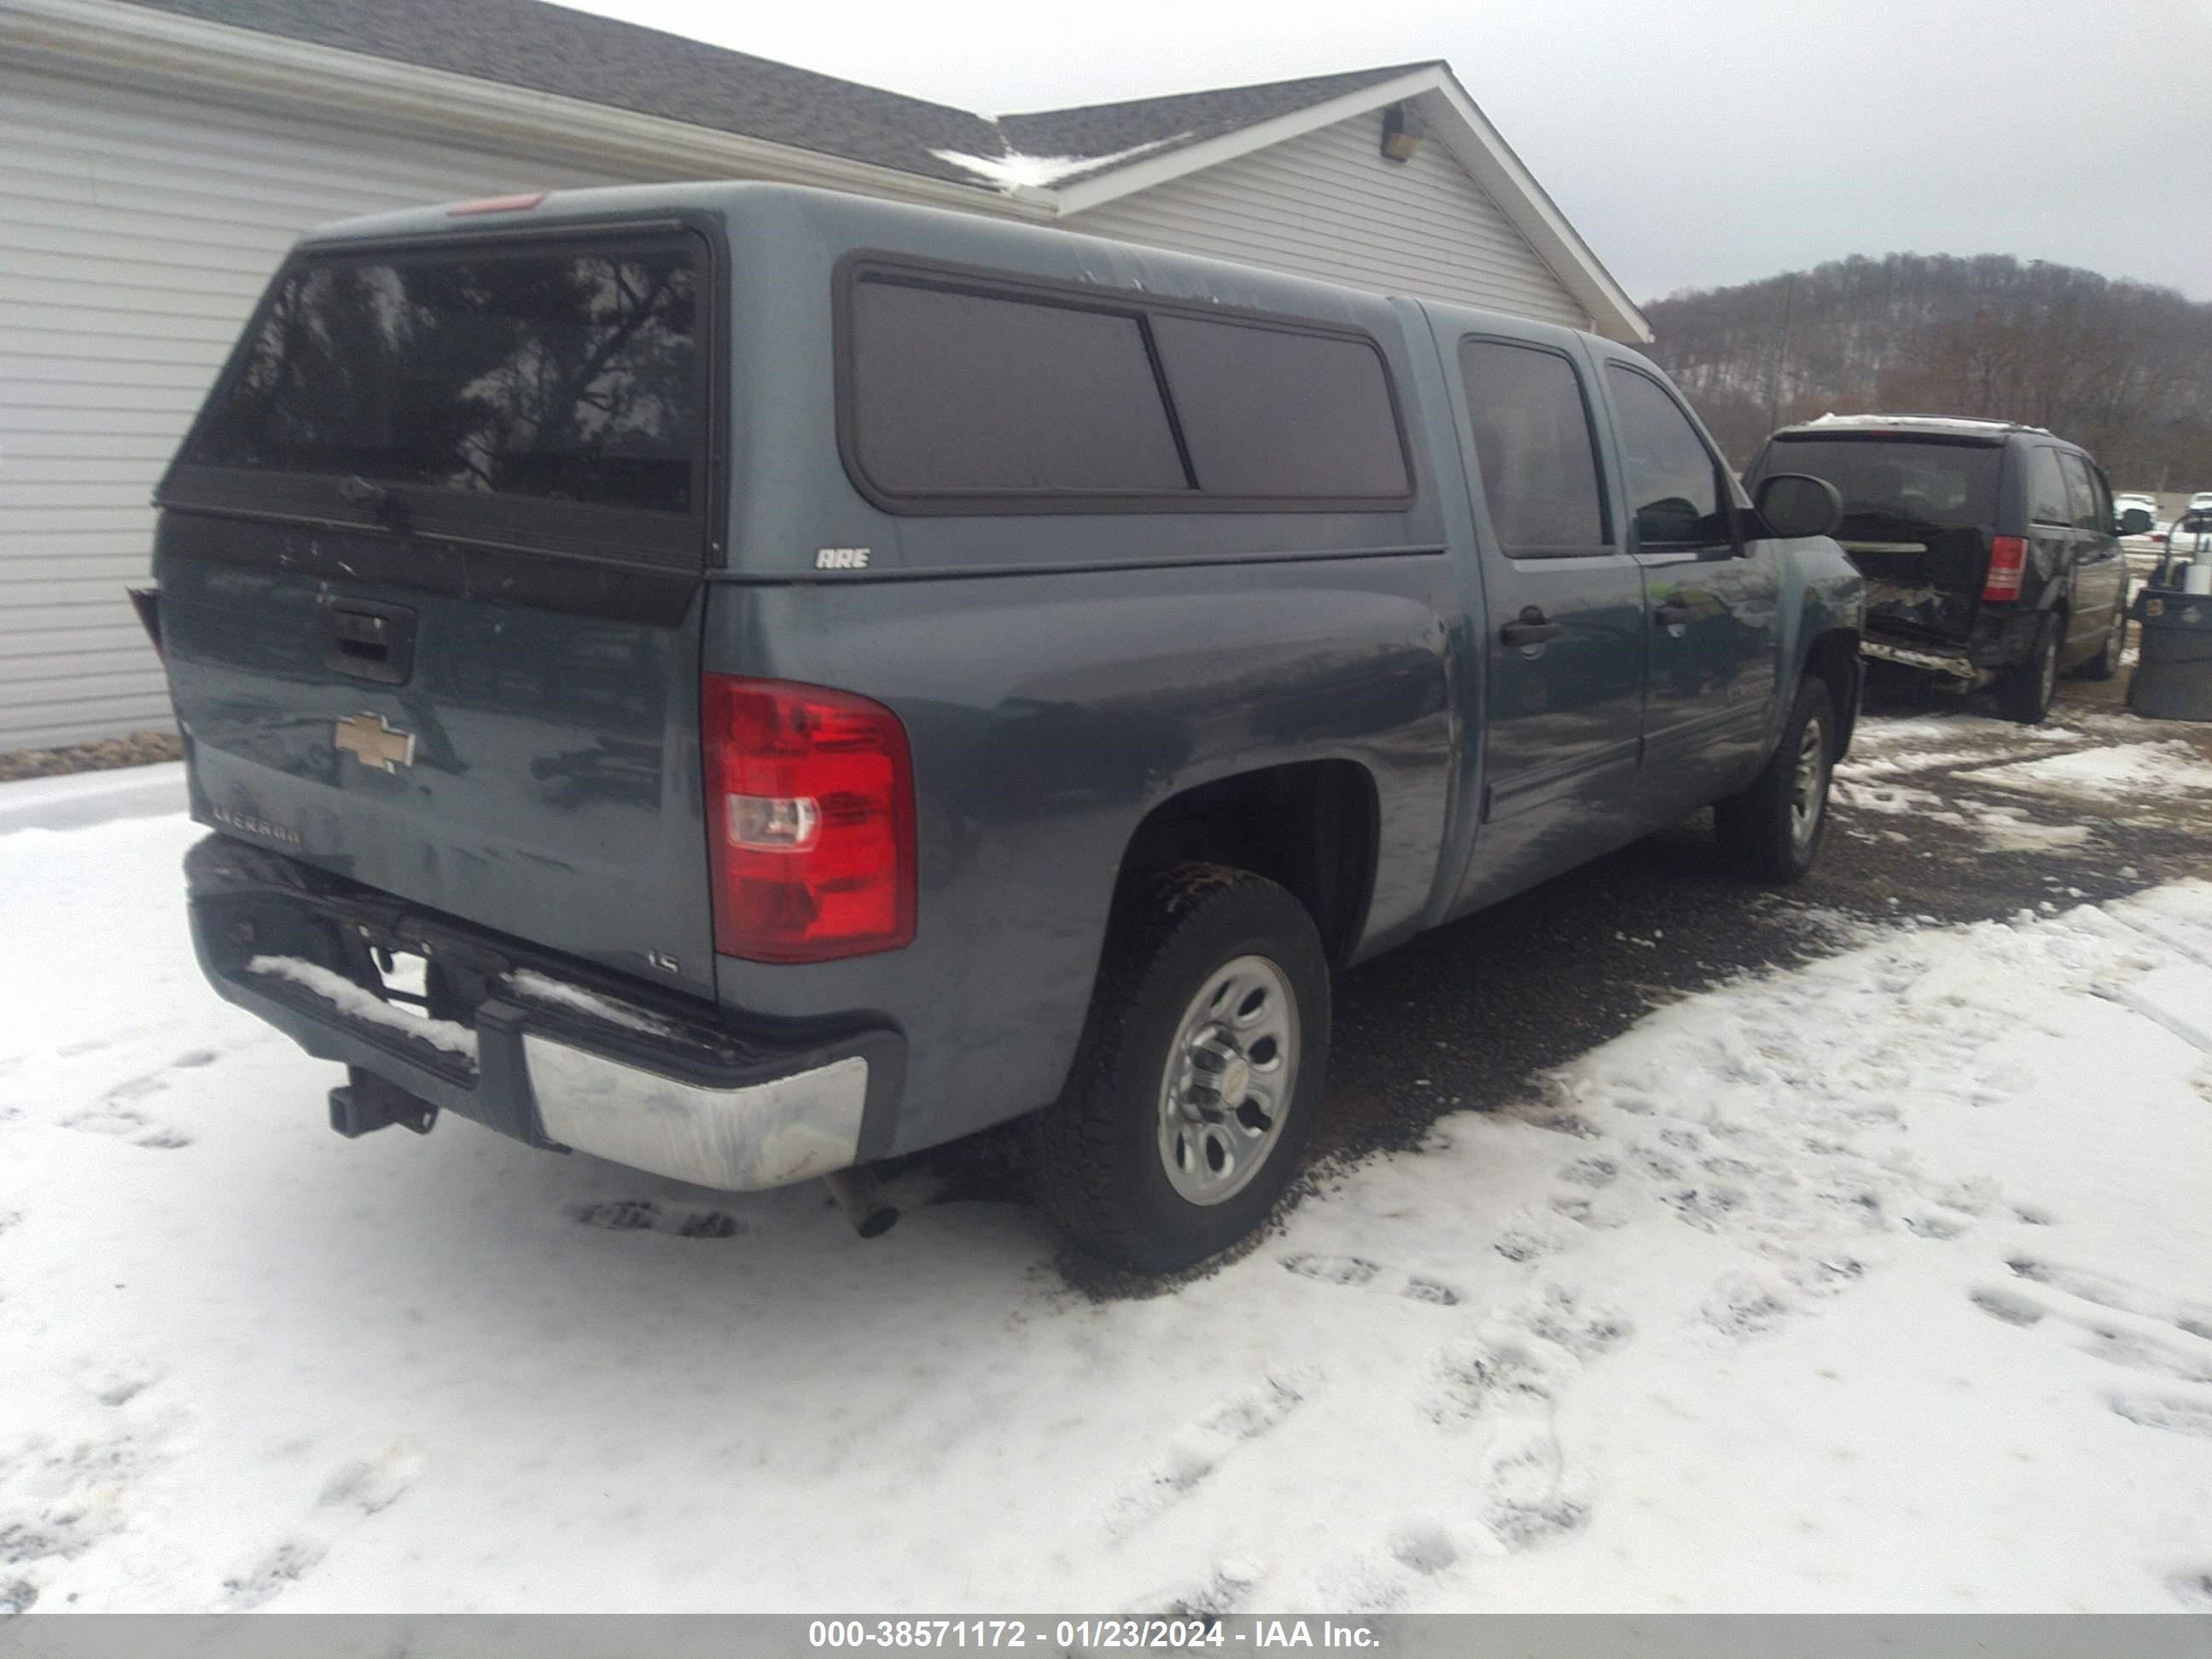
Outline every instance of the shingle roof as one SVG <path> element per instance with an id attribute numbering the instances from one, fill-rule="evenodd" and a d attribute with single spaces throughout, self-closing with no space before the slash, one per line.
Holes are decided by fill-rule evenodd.
<path id="1" fill-rule="evenodd" d="M 538 0 L 132 0 L 152 9 L 690 124 L 936 179 L 975 184 L 975 175 L 932 155 L 936 149 L 988 155 L 999 152 L 996 129 L 981 116 Z"/>
<path id="2" fill-rule="evenodd" d="M 1423 66 L 1409 65 L 1105 105 L 992 118 L 538 0 L 131 0 L 150 9 L 647 114 L 942 180 L 987 188 L 986 176 L 936 152 L 994 160 L 1012 154 L 1109 161 L 1133 149 L 1159 155 L 1309 106 Z M 1097 165 L 1063 175 L 1108 170 Z"/>
<path id="3" fill-rule="evenodd" d="M 1320 76 L 1114 103 L 1002 116 L 997 124 L 1012 149 L 1025 155 L 1074 158 L 1115 157 L 1140 149 L 1148 160 L 1437 65 L 1434 60 Z M 1071 169 L 1064 177 L 1077 177 L 1084 169 Z"/>

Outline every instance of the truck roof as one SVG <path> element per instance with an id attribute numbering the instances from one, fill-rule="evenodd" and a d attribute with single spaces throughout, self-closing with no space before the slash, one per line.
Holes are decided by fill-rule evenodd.
<path id="1" fill-rule="evenodd" d="M 1462 319 L 1480 319 L 1510 336 L 1602 337 L 1565 325 L 1462 305 L 1413 289 L 1359 285 L 1093 234 L 1077 228 L 767 180 L 702 180 L 533 191 L 385 211 L 315 226 L 300 237 L 295 249 L 310 254 L 395 241 L 478 239 L 615 220 L 700 213 L 719 216 L 737 234 L 781 240 L 811 238 L 848 251 L 905 248 L 910 243 L 956 241 L 968 264 L 1107 286 L 1164 293 L 1291 315 L 1352 318 L 1380 300 L 1447 307 Z M 1607 349 L 1650 363 L 1636 348 L 1607 340 Z"/>

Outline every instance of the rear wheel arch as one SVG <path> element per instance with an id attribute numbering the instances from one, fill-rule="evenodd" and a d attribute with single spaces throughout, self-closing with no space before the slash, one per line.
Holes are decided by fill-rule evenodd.
<path id="1" fill-rule="evenodd" d="M 1331 963 L 1342 964 L 1360 939 L 1375 886 L 1379 828 L 1379 793 L 1370 771 L 1355 760 L 1331 759 L 1255 769 L 1198 783 L 1156 804 L 1133 832 L 1121 857 L 1116 889 L 1117 915 L 1136 884 L 1154 872 L 1179 864 L 1200 863 L 1251 872 L 1282 886 L 1310 911 Z"/>

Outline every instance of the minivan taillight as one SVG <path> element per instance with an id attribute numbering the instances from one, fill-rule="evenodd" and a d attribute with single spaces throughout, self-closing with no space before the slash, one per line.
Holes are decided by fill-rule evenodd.
<path id="1" fill-rule="evenodd" d="M 1981 599 L 1984 601 L 2015 601 L 2021 594 L 2027 544 L 2023 538 L 2010 536 L 1994 536 L 1991 540 L 1990 558 Z"/>
<path id="2" fill-rule="evenodd" d="M 891 710 L 866 699 L 815 686 L 711 674 L 702 676 L 702 720 L 715 951 L 769 963 L 814 962 L 894 949 L 911 942 L 915 927 L 915 836 L 910 753 L 903 726 Z"/>

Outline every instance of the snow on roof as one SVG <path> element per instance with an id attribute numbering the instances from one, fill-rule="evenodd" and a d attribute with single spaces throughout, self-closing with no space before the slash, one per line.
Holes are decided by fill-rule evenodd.
<path id="1" fill-rule="evenodd" d="M 966 171 L 1001 189 L 1045 188 L 1076 174 L 1108 168 L 1150 152 L 1177 143 L 1191 136 L 1180 132 L 1103 155 L 1030 155 L 1011 150 L 1000 156 L 981 156 L 939 149 L 930 152 L 939 160 Z"/>
<path id="2" fill-rule="evenodd" d="M 1830 412 L 1803 424 L 1807 427 L 1848 428 L 1856 429 L 1966 430 L 1996 434 L 2012 431 L 2044 432 L 2047 429 L 2016 422 L 1975 417 L 1911 414 L 1892 415 L 1875 413 L 1840 416 Z"/>

